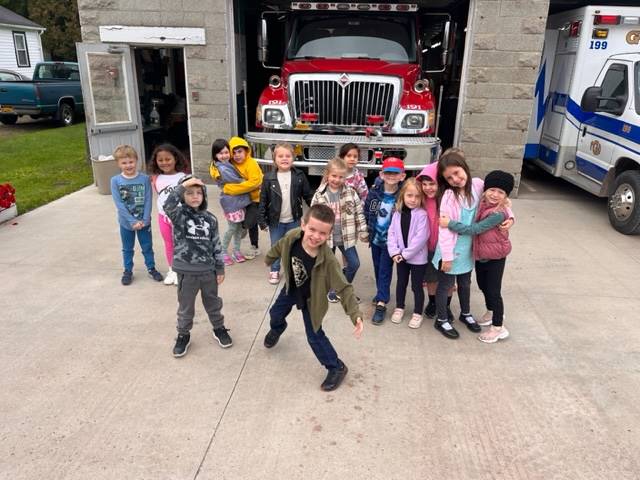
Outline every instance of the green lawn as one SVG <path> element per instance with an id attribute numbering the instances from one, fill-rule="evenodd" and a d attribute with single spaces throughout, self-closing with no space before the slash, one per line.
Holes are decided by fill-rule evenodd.
<path id="1" fill-rule="evenodd" d="M 36 208 L 92 183 L 93 179 L 91 166 L 87 161 L 84 124 L 78 124 L 70 127 L 60 128 L 49 128 L 36 132 L 18 133 L 8 138 L 0 138 L 0 184 L 10 182 L 16 190 L 16 202 L 20 214 Z"/>

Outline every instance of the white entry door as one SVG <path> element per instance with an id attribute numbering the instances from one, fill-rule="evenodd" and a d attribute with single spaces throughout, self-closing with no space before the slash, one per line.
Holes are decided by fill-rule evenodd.
<path id="1" fill-rule="evenodd" d="M 126 144 L 133 146 L 138 153 L 139 167 L 143 169 L 144 163 L 143 138 L 140 122 L 140 108 L 137 90 L 137 84 L 130 46 L 104 43 L 76 43 L 85 109 L 87 133 L 91 157 L 96 158 L 100 155 L 110 155 L 116 146 Z"/>

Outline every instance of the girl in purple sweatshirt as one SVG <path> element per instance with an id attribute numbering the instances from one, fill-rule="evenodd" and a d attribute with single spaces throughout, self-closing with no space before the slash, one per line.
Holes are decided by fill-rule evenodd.
<path id="1" fill-rule="evenodd" d="M 395 211 L 388 231 L 387 244 L 389 255 L 396 265 L 397 271 L 396 296 L 396 307 L 391 318 L 392 323 L 401 323 L 404 315 L 406 291 L 410 276 L 412 289 L 414 296 L 414 312 L 408 324 L 410 328 L 418 329 L 421 325 L 424 302 L 424 292 L 422 285 L 428 259 L 427 243 L 429 236 L 429 225 L 426 211 L 424 207 L 424 196 L 421 188 L 414 178 L 408 178 L 404 183 L 399 193 Z"/>

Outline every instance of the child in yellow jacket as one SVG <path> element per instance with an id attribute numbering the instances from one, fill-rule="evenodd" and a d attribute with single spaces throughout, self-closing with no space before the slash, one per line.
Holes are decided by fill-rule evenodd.
<path id="1" fill-rule="evenodd" d="M 252 158 L 250 145 L 242 137 L 232 137 L 229 141 L 229 145 L 231 149 L 232 161 L 233 165 L 245 181 L 238 183 L 229 183 L 224 186 L 223 193 L 230 195 L 239 195 L 249 193 L 252 202 L 246 207 L 245 212 L 244 228 L 248 230 L 251 244 L 251 248 L 245 256 L 249 258 L 254 258 L 260 254 L 258 239 L 258 208 L 260 197 L 260 189 L 263 179 L 263 174 L 261 169 L 256 160 Z M 215 180 L 219 175 L 216 168 L 213 164 L 210 168 L 210 174 Z"/>

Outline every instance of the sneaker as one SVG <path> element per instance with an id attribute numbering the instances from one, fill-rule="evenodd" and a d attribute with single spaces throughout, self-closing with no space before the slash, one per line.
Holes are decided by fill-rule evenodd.
<path id="1" fill-rule="evenodd" d="M 190 344 L 190 334 L 178 334 L 175 345 L 173 349 L 173 356 L 177 358 L 184 356 L 187 352 L 188 348 Z"/>
<path id="2" fill-rule="evenodd" d="M 435 318 L 437 313 L 436 311 L 436 307 L 435 303 L 429 302 L 428 303 L 424 311 L 424 315 L 428 318 L 430 319 L 434 319 Z"/>
<path id="3" fill-rule="evenodd" d="M 271 329 L 266 335 L 264 341 L 264 346 L 267 348 L 271 348 L 275 346 L 278 342 L 281 335 L 281 334 Z"/>
<path id="4" fill-rule="evenodd" d="M 392 314 L 391 318 L 391 322 L 397 324 L 401 323 L 403 319 L 404 311 L 404 309 L 400 308 L 395 308 Z"/>
<path id="5" fill-rule="evenodd" d="M 450 339 L 455 339 L 459 338 L 459 334 L 457 330 L 453 327 L 449 321 L 436 319 L 434 323 L 434 328 L 442 333 L 443 336 Z"/>
<path id="6" fill-rule="evenodd" d="M 222 348 L 228 348 L 233 345 L 232 340 L 228 333 L 226 333 L 230 330 L 224 327 L 221 327 L 213 330 L 213 335 L 214 337 Z"/>
<path id="7" fill-rule="evenodd" d="M 478 323 L 481 326 L 488 326 L 492 325 L 492 319 L 493 313 L 491 310 L 487 310 L 483 315 Z"/>
<path id="8" fill-rule="evenodd" d="M 246 259 L 253 259 L 260 255 L 261 253 L 260 249 L 258 247 L 252 246 L 251 246 L 244 255 Z"/>
<path id="9" fill-rule="evenodd" d="M 163 280 L 164 278 L 160 272 L 159 272 L 154 268 L 148 270 L 148 275 L 154 280 L 158 282 L 164 281 Z"/>
<path id="10" fill-rule="evenodd" d="M 223 259 L 224 265 L 228 267 L 228 266 L 232 266 L 234 262 L 233 263 L 233 258 L 227 253 L 225 253 Z"/>
<path id="11" fill-rule="evenodd" d="M 374 313 L 372 319 L 372 323 L 375 325 L 381 325 L 384 321 L 386 313 L 386 306 L 387 305 L 378 303 L 379 304 L 376 304 Z"/>
<path id="12" fill-rule="evenodd" d="M 177 284 L 177 274 L 171 269 L 170 268 L 165 277 L 164 282 L 165 285 L 172 285 Z"/>
<path id="13" fill-rule="evenodd" d="M 480 325 L 479 325 L 471 314 L 464 314 L 460 313 L 459 320 L 467 326 L 468 330 L 475 333 L 480 333 L 481 329 Z"/>
<path id="14" fill-rule="evenodd" d="M 128 286 L 129 285 L 132 283 L 132 279 L 133 275 L 131 271 L 124 270 L 121 280 L 122 285 Z"/>
<path id="15" fill-rule="evenodd" d="M 485 343 L 495 343 L 499 341 L 499 340 L 503 340 L 509 337 L 509 331 L 504 327 L 492 327 L 477 337 L 481 341 Z"/>
<path id="16" fill-rule="evenodd" d="M 329 370 L 326 378 L 321 385 L 321 389 L 324 391 L 332 391 L 338 388 L 345 377 L 348 371 L 347 367 L 342 361 L 338 359 L 338 367 Z"/>
<path id="17" fill-rule="evenodd" d="M 275 285 L 279 283 L 280 281 L 280 273 L 276 271 L 270 271 L 269 274 L 268 282 L 271 284 Z"/>
<path id="18" fill-rule="evenodd" d="M 231 256 L 231 259 L 236 263 L 243 263 L 247 261 L 247 258 L 239 251 L 234 251 Z"/>
<path id="19" fill-rule="evenodd" d="M 330 303 L 337 303 L 340 301 L 340 297 L 337 295 L 335 291 L 331 290 L 327 295 L 327 298 Z"/>
<path id="20" fill-rule="evenodd" d="M 416 313 L 414 313 L 408 323 L 408 327 L 413 329 L 417 329 L 420 328 L 421 324 L 422 324 L 423 318 L 422 314 Z"/>

